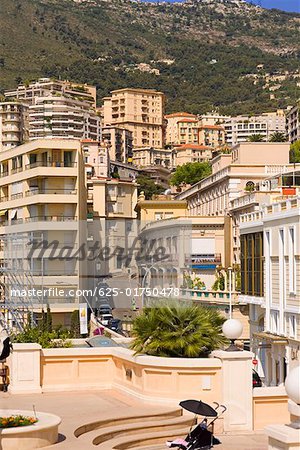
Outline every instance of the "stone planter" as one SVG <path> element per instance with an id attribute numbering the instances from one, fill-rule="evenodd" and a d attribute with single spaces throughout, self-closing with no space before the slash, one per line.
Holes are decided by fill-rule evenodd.
<path id="1" fill-rule="evenodd" d="M 6 428 L 0 428 L 0 446 L 1 450 L 29 450 L 41 448 L 57 443 L 58 439 L 58 427 L 61 422 L 61 418 L 52 414 L 37 412 L 38 422 L 32 425 L 20 427 Z M 5 417 L 13 415 L 21 415 L 33 417 L 34 416 L 33 411 L 13 410 L 8 410 L 0 409 L 0 416 Z"/>

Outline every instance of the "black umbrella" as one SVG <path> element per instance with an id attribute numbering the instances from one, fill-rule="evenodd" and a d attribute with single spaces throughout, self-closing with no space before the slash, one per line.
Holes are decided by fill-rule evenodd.
<path id="1" fill-rule="evenodd" d="M 197 415 L 199 415 L 209 417 L 217 417 L 217 411 L 209 405 L 201 401 L 195 400 L 186 400 L 179 403 L 179 405 L 184 409 Z"/>

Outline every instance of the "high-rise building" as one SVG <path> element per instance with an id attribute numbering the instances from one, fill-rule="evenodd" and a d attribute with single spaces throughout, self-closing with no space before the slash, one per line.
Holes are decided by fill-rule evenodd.
<path id="1" fill-rule="evenodd" d="M 23 143 L 28 140 L 28 105 L 20 102 L 10 101 L 0 102 L 0 152 L 7 150 Z"/>
<path id="2" fill-rule="evenodd" d="M 112 126 L 107 126 L 102 129 L 102 141 L 108 146 L 109 150 L 110 159 L 114 161 L 118 161 L 124 163 L 132 163 L 133 151 L 133 146 L 132 142 L 133 140 L 132 131 L 118 127 Z"/>
<path id="3" fill-rule="evenodd" d="M 180 131 L 179 122 L 181 123 L 186 120 L 191 121 L 190 123 L 197 121 L 197 117 L 196 115 L 185 112 L 176 112 L 178 113 L 174 113 L 166 115 L 165 114 L 165 118 L 167 122 L 166 129 L 166 144 L 171 145 L 177 145 L 181 143 L 187 143 L 185 142 L 179 142 L 183 139 L 180 139 Z"/>
<path id="4" fill-rule="evenodd" d="M 161 92 L 155 90 L 126 88 L 117 90 L 111 92 L 111 97 L 106 97 L 103 99 L 104 105 L 103 109 L 104 113 L 104 127 L 110 126 L 114 126 L 127 129 L 133 133 L 133 147 L 147 147 L 162 148 L 165 143 L 165 132 L 164 111 L 165 95 Z"/>
<path id="5" fill-rule="evenodd" d="M 288 139 L 291 143 L 293 143 L 300 139 L 300 102 L 299 100 L 299 104 L 295 106 L 288 111 L 286 115 L 286 131 Z"/>
<path id="6" fill-rule="evenodd" d="M 43 138 L 54 139 L 91 139 L 99 142 L 101 138 L 101 121 L 100 117 L 96 112 L 96 88 L 92 86 L 78 84 L 66 81 L 54 80 L 44 78 L 26 85 L 20 85 L 14 90 L 6 91 L 4 95 L 8 100 L 11 99 L 15 105 L 24 105 L 20 111 L 20 115 L 26 131 L 26 138 L 15 143 L 17 145 L 24 141 Z"/>

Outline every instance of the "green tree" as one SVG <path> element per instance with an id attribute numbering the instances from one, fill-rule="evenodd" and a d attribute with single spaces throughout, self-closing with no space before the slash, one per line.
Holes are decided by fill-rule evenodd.
<path id="1" fill-rule="evenodd" d="M 147 200 L 151 199 L 153 195 L 158 195 L 164 192 L 165 188 L 161 185 L 160 184 L 156 184 L 148 175 L 142 174 L 136 178 L 136 182 L 138 183 L 138 194 L 139 194 L 143 191 L 145 195 L 146 200 Z"/>
<path id="2" fill-rule="evenodd" d="M 193 358 L 207 356 L 209 352 L 224 345 L 226 340 L 222 334 L 222 325 L 225 319 L 216 310 L 194 305 L 171 303 L 165 304 L 165 303 L 152 308 L 147 308 L 134 320 L 132 335 L 134 339 L 131 348 L 137 353 L 142 353 L 154 356 Z"/>
<path id="3" fill-rule="evenodd" d="M 195 162 L 193 163 L 187 163 L 177 167 L 171 178 L 170 182 L 172 185 L 179 186 L 184 183 L 187 184 L 194 184 L 200 181 L 205 178 L 211 174 L 211 165 L 207 162 Z"/>
<path id="4" fill-rule="evenodd" d="M 290 162 L 293 163 L 300 163 L 300 140 L 298 140 L 290 146 Z"/>
<path id="5" fill-rule="evenodd" d="M 287 137 L 286 137 L 285 133 L 278 132 L 274 132 L 271 136 L 269 141 L 272 142 L 285 142 L 287 141 Z"/>
<path id="6" fill-rule="evenodd" d="M 264 136 L 260 134 L 254 134 L 248 137 L 248 142 L 264 142 Z"/>
<path id="7" fill-rule="evenodd" d="M 74 310 L 71 314 L 71 333 L 74 338 L 79 338 L 81 337 L 80 332 L 80 327 L 79 314 L 79 310 Z"/>
<path id="8" fill-rule="evenodd" d="M 47 304 L 46 320 L 45 323 L 45 329 L 46 331 L 51 333 L 52 331 L 52 315 L 49 304 L 48 306 Z"/>

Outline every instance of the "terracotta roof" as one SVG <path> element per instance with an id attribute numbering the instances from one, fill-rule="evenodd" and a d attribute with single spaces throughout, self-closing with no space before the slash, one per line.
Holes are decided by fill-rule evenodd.
<path id="1" fill-rule="evenodd" d="M 179 120 L 178 123 L 196 123 L 199 121 L 196 119 L 181 119 L 183 120 Z"/>
<path id="2" fill-rule="evenodd" d="M 165 118 L 169 118 L 184 117 L 191 117 L 196 118 L 196 115 L 190 113 L 184 112 L 175 112 L 177 113 L 173 113 L 166 115 L 165 114 Z"/>
<path id="3" fill-rule="evenodd" d="M 181 149 L 189 149 L 208 150 L 212 150 L 212 148 L 211 147 L 197 144 L 180 144 L 182 145 L 177 145 L 176 148 L 180 150 Z"/>
<path id="4" fill-rule="evenodd" d="M 201 128 L 199 129 L 213 129 L 224 130 L 224 127 L 223 127 L 219 125 L 204 125 L 199 127 Z"/>

